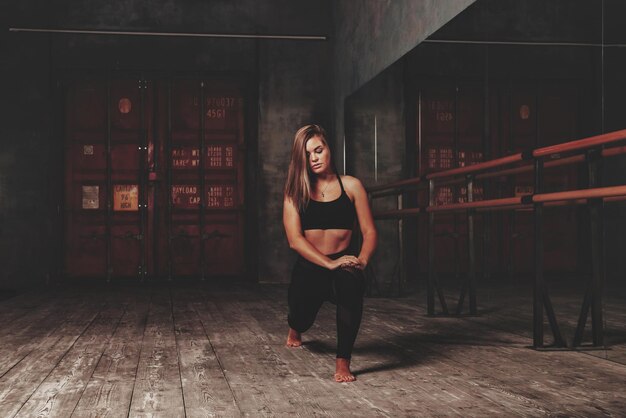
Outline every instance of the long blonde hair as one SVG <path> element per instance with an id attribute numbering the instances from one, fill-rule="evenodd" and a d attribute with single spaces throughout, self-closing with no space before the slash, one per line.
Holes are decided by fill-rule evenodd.
<path id="1" fill-rule="evenodd" d="M 306 153 L 306 144 L 308 140 L 315 136 L 319 136 L 328 148 L 330 153 L 330 163 L 333 170 L 336 174 L 336 168 L 332 158 L 332 154 L 325 131 L 321 126 L 312 124 L 304 126 L 297 131 L 295 135 L 292 150 L 287 179 L 284 190 L 285 196 L 291 199 L 293 203 L 301 213 L 305 210 L 310 200 L 312 188 L 316 179 L 311 171 Z"/>

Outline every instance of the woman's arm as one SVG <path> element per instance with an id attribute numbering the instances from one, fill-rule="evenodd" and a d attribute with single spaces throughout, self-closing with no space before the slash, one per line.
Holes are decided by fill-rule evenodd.
<path id="1" fill-rule="evenodd" d="M 300 216 L 291 198 L 285 197 L 283 208 L 283 221 L 290 248 L 294 250 L 307 260 L 318 265 L 332 270 L 346 264 L 354 265 L 358 263 L 357 257 L 349 256 L 343 256 L 335 260 L 331 259 L 319 251 L 306 239 L 302 233 Z"/>
<path id="2" fill-rule="evenodd" d="M 377 234 L 366 191 L 361 182 L 356 178 L 349 176 L 345 176 L 346 178 L 344 182 L 347 186 L 354 198 L 354 202 L 363 241 L 358 257 L 361 268 L 365 268 L 369 261 L 377 246 Z"/>

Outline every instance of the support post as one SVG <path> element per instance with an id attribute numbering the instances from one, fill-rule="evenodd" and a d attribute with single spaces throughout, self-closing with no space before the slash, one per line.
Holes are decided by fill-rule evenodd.
<path id="1" fill-rule="evenodd" d="M 112 231 L 113 201 L 112 162 L 112 145 L 111 94 L 111 80 L 107 76 L 106 89 L 106 121 L 107 125 L 106 130 L 106 189 L 106 222 L 105 229 L 106 251 L 106 280 L 108 284 L 111 281 L 112 269 Z"/>
<path id="2" fill-rule="evenodd" d="M 467 211 L 468 217 L 468 250 L 469 270 L 467 279 L 467 283 L 469 294 L 469 307 L 471 315 L 477 315 L 475 281 L 476 271 L 475 240 L 474 220 L 475 210 L 471 209 Z M 473 202 L 473 176 L 467 176 L 467 202 Z"/>
<path id="3" fill-rule="evenodd" d="M 591 290 L 591 301 L 592 333 L 593 345 L 597 347 L 604 345 L 603 336 L 603 305 L 602 298 L 604 266 L 603 249 L 603 199 L 594 199 L 589 201 L 590 227 L 591 238 L 592 274 L 590 286 Z M 599 150 L 592 150 L 587 153 L 589 180 L 589 187 L 592 188 L 600 186 L 599 157 Z"/>
<path id="4" fill-rule="evenodd" d="M 428 315 L 434 315 L 434 277 L 435 273 L 434 258 L 434 222 L 435 212 L 429 212 L 428 229 L 428 269 L 427 292 L 427 311 Z M 434 206 L 434 181 L 432 178 L 429 182 L 429 206 Z"/>
<path id="5" fill-rule="evenodd" d="M 172 144 L 173 140 L 172 113 L 172 87 L 173 81 L 170 79 L 167 84 L 167 126 L 166 153 L 167 185 L 166 193 L 167 195 L 167 213 L 166 217 L 167 229 L 167 244 L 168 266 L 168 281 L 172 282 L 174 273 L 173 246 L 174 233 L 173 228 L 173 210 L 174 210 L 172 198 L 173 173 L 172 160 Z"/>
<path id="6" fill-rule="evenodd" d="M 543 267 L 543 203 L 534 203 L 534 268 L 535 272 L 534 283 L 533 314 L 533 348 L 539 348 L 543 346 L 543 290 L 544 286 Z M 541 193 L 543 172 L 543 159 L 535 159 L 534 186 L 534 194 Z"/>
<path id="7" fill-rule="evenodd" d="M 591 230 L 592 275 L 591 292 L 592 339 L 595 347 L 604 345 L 603 336 L 603 320 L 602 297 L 603 280 L 602 233 L 602 199 L 595 199 L 589 203 Z"/>
<path id="8" fill-rule="evenodd" d="M 397 292 L 397 296 L 401 296 L 405 279 L 404 241 L 403 236 L 403 219 L 401 216 L 398 220 L 398 231 L 399 253 L 399 266 L 398 275 Z M 401 193 L 397 197 L 397 210 L 403 210 L 403 197 Z"/>

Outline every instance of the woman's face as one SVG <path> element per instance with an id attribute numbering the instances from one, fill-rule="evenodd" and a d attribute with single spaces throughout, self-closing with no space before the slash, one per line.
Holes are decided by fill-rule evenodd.
<path id="1" fill-rule="evenodd" d="M 323 139 L 319 136 L 313 136 L 307 141 L 305 146 L 307 159 L 310 168 L 313 173 L 317 175 L 324 173 L 330 173 L 331 169 L 330 164 L 330 151 Z"/>

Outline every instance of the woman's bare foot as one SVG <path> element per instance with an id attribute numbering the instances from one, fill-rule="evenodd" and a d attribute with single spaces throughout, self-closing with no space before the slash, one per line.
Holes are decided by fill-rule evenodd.
<path id="1" fill-rule="evenodd" d="M 357 378 L 350 372 L 350 360 L 343 358 L 336 358 L 336 372 L 334 378 L 336 382 L 354 382 Z"/>
<path id="2" fill-rule="evenodd" d="M 302 341 L 300 333 L 290 328 L 289 331 L 286 344 L 287 347 L 298 347 L 302 345 Z"/>

